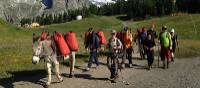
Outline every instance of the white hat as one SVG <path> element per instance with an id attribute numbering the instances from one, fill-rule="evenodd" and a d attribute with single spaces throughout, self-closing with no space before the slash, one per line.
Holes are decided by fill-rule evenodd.
<path id="1" fill-rule="evenodd" d="M 175 31 L 173 27 L 171 30 L 172 33 L 175 33 Z"/>
<path id="2" fill-rule="evenodd" d="M 112 33 L 116 33 L 116 30 L 112 30 Z"/>

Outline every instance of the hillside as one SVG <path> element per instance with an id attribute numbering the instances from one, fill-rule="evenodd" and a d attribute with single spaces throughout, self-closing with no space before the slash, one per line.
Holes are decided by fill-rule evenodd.
<path id="1" fill-rule="evenodd" d="M 32 65 L 31 61 L 32 57 L 32 53 L 31 49 L 32 43 L 32 33 L 34 32 L 38 34 L 42 31 L 45 30 L 49 31 L 52 33 L 54 31 L 59 31 L 64 33 L 67 31 L 73 30 L 75 32 L 79 42 L 78 42 L 80 47 L 78 52 L 79 56 L 78 58 L 82 60 L 88 58 L 86 57 L 80 57 L 80 56 L 85 54 L 85 51 L 83 45 L 83 39 L 84 31 L 86 31 L 89 27 L 93 27 L 97 30 L 103 30 L 105 33 L 107 37 L 108 37 L 110 30 L 114 29 L 121 30 L 123 27 L 123 22 L 115 17 L 117 17 L 118 16 L 107 17 L 105 16 L 101 17 L 95 16 L 93 17 L 88 18 L 81 20 L 83 21 L 74 21 L 61 24 L 56 24 L 45 26 L 45 28 L 29 30 L 18 28 L 12 25 L 1 20 L 0 21 L 0 31 L 1 29 L 0 36 L 0 78 L 3 77 L 10 76 L 9 72 L 20 71 L 38 69 L 43 69 L 45 65 L 41 64 L 37 65 Z M 160 18 L 156 18 L 149 20 L 142 21 L 136 22 L 130 21 L 126 21 L 129 26 L 133 29 L 135 30 L 135 29 L 140 27 L 147 26 L 153 21 L 155 21 L 157 26 L 157 30 L 159 30 L 163 24 L 176 29 L 181 40 L 180 41 L 179 52 L 176 54 L 180 57 L 192 57 L 199 56 L 200 48 L 199 43 L 200 45 L 200 36 L 197 35 L 200 31 L 200 14 L 194 14 L 192 15 L 186 15 L 182 16 L 170 17 L 169 16 Z M 191 20 L 191 16 L 192 18 L 194 20 Z M 195 27 L 194 29 L 194 25 L 195 23 Z M 193 30 L 195 29 L 196 31 Z"/>

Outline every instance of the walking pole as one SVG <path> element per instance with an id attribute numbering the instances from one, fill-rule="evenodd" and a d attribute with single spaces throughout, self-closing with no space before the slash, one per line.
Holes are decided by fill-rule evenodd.
<path id="1" fill-rule="evenodd" d="M 160 45 L 158 43 L 158 66 L 159 68 L 160 58 Z"/>

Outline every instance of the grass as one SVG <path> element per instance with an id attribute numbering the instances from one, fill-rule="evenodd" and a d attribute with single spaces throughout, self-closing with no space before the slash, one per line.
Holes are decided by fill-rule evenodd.
<path id="1" fill-rule="evenodd" d="M 84 32 L 90 27 L 94 27 L 96 31 L 97 30 L 103 30 L 106 36 L 107 37 L 108 37 L 110 32 L 112 29 L 121 30 L 123 27 L 122 21 L 116 18 L 118 16 L 110 16 L 112 17 L 103 16 L 101 17 L 96 16 L 88 18 L 81 20 L 83 21 L 75 21 L 59 24 L 54 24 L 46 26 L 43 28 L 31 29 L 31 30 L 19 28 L 15 27 L 15 26 L 1 20 L 0 21 L 0 74 L 0 78 L 8 77 L 13 76 L 8 72 L 23 71 L 38 69 L 44 69 L 44 64 L 33 65 L 31 62 L 32 56 L 32 33 L 34 32 L 38 34 L 42 31 L 46 30 L 52 33 L 53 31 L 57 31 L 65 33 L 67 31 L 73 30 L 76 34 L 78 41 L 79 45 L 79 49 L 77 58 L 79 63 L 84 63 L 84 60 L 86 60 L 88 56 L 87 55 L 83 46 L 84 46 L 83 42 Z M 150 19 L 151 20 L 139 21 L 135 22 L 131 21 L 127 21 L 129 27 L 130 26 L 134 30 L 141 27 L 145 26 L 149 26 L 149 24 L 153 21 L 157 22 L 156 23 L 157 29 L 158 30 L 158 32 L 162 25 L 166 25 L 172 28 L 172 27 L 175 28 L 178 33 L 180 40 L 179 52 L 176 55 L 179 57 L 190 57 L 199 56 L 200 48 L 199 43 L 200 45 L 200 36 L 197 35 L 200 31 L 200 14 L 193 14 L 190 16 L 188 15 L 173 17 L 168 16 L 166 17 Z M 196 26 L 196 28 L 194 28 L 194 27 L 194 22 Z M 191 21 L 191 16 L 192 16 L 193 21 L 192 19 Z M 196 31 L 193 30 L 195 29 Z"/>

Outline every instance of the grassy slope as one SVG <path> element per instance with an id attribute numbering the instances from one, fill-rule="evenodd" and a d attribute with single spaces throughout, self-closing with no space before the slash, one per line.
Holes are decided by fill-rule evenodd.
<path id="1" fill-rule="evenodd" d="M 0 78 L 3 77 L 10 76 L 9 71 L 13 72 L 14 71 L 31 70 L 35 69 L 44 68 L 42 63 L 36 66 L 32 65 L 31 61 L 32 51 L 31 47 L 32 41 L 31 37 L 33 32 L 39 33 L 43 30 L 38 30 L 42 28 L 40 28 L 31 30 L 23 30 L 9 24 L 5 22 L 0 20 L 0 52 Z M 131 28 L 135 29 L 139 27 L 146 26 L 148 26 L 152 21 L 152 20 L 156 21 L 157 27 L 158 28 L 159 28 L 164 24 L 171 27 L 175 28 L 180 36 L 182 42 L 181 46 L 180 51 L 185 51 L 180 53 L 182 57 L 197 55 L 196 51 L 199 51 L 200 47 L 200 46 L 198 46 L 200 42 L 196 40 L 200 40 L 200 36 L 196 35 L 199 33 L 200 29 L 199 30 L 200 24 L 200 14 L 195 14 L 191 16 L 195 19 L 192 21 L 191 20 L 189 16 L 169 17 L 157 18 L 150 20 L 135 22 L 133 22 L 129 21 L 128 24 Z M 114 17 L 90 17 L 92 18 L 87 18 L 81 21 L 74 21 L 66 23 L 60 24 L 56 24 L 50 25 L 45 27 L 45 30 L 47 30 L 51 32 L 56 31 L 60 31 L 64 33 L 64 32 L 72 30 L 76 32 L 76 34 L 78 41 L 80 47 L 78 52 L 79 54 L 79 58 L 84 59 L 88 58 L 80 56 L 86 53 L 83 52 L 85 51 L 83 45 L 83 39 L 84 31 L 86 31 L 89 27 L 93 27 L 97 30 L 101 30 L 105 31 L 106 36 L 108 36 L 111 29 L 115 29 L 119 30 L 123 28 L 122 22 Z M 198 33 L 194 34 L 192 22 L 194 22 L 196 24 L 196 28 Z"/>

